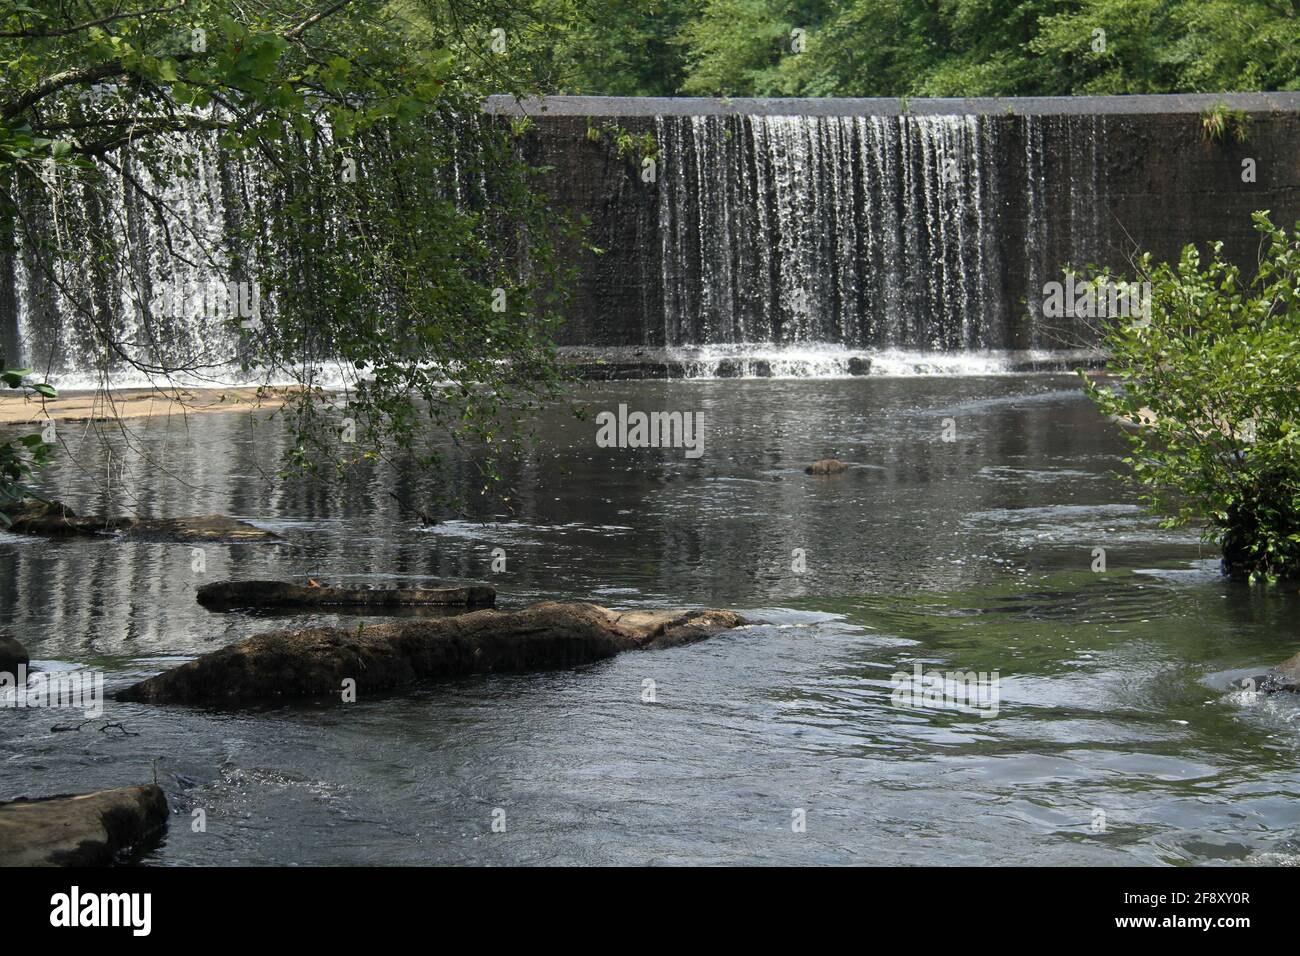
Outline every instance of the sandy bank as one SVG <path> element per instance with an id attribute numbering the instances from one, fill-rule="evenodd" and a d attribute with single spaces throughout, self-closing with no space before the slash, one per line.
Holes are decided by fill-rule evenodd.
<path id="1" fill-rule="evenodd" d="M 92 391 L 69 391 L 54 399 L 42 399 L 36 395 L 7 390 L 0 392 L 0 425 L 17 423 L 28 424 L 47 420 L 66 421 L 106 421 L 217 412 L 244 411 L 256 408 L 277 408 L 297 389 L 293 387 L 243 386 L 223 388 L 148 389 L 144 388 Z"/>

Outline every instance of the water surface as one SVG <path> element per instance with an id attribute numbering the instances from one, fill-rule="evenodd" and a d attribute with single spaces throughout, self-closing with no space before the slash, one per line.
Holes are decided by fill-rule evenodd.
<path id="1" fill-rule="evenodd" d="M 176 813 L 168 837 L 146 860 L 160 865 L 328 863 L 1025 863 L 1074 865 L 1293 862 L 1300 858 L 1300 710 L 1291 699 L 1253 699 L 1230 684 L 1296 652 L 1296 592 L 1228 584 L 1194 532 L 1161 530 L 1116 478 L 1126 446 L 1066 377 L 613 382 L 581 389 L 592 412 L 616 407 L 703 412 L 706 452 L 694 461 L 675 449 L 598 449 L 594 425 L 555 409 L 538 424 L 539 443 L 508 470 L 510 502 L 470 494 L 467 509 L 428 529 L 413 517 L 443 486 L 476 487 L 474 461 L 454 458 L 446 478 L 391 468 L 360 475 L 344 494 L 271 480 L 284 439 L 278 424 L 240 413 L 151 421 L 103 441 L 63 429 L 71 448 L 46 477 L 46 490 L 85 512 L 115 506 L 151 517 L 223 511 L 280 532 L 285 545 L 205 545 L 201 573 L 189 545 L 102 540 L 53 542 L 0 534 L 0 630 L 18 635 L 44 667 L 102 667 L 113 689 L 256 631 L 300 621 L 356 624 L 354 616 L 310 614 L 286 619 L 208 613 L 193 600 L 196 585 L 231 577 L 313 577 L 334 584 L 490 580 L 507 608 L 550 596 L 625 606 L 711 605 L 737 608 L 764 622 L 690 647 L 627 655 L 581 670 L 468 679 L 360 702 L 224 711 L 111 703 L 107 717 L 130 732 L 51 732 L 66 715 L 0 710 L 0 798 L 133 784 L 159 777 Z M 891 704 L 892 673 L 924 667 L 999 672 L 998 715 L 902 709 Z M 855 465 L 840 477 L 810 478 L 802 467 L 828 454 Z M 206 811 L 207 832 L 191 832 L 193 810 Z M 505 550 L 506 571 L 491 573 L 494 548 Z M 793 811 L 806 811 L 806 832 L 792 832 Z M 506 832 L 491 831 L 495 809 L 505 810 Z M 1095 548 L 1105 548 L 1106 572 L 1093 572 Z M 641 702 L 645 680 L 654 681 L 656 703 Z"/>

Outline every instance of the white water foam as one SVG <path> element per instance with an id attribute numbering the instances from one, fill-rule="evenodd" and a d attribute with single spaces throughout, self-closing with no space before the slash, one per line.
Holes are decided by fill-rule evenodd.
<path id="1" fill-rule="evenodd" d="M 652 377 L 651 366 L 667 366 L 669 377 L 695 379 L 733 378 L 828 379 L 860 377 L 969 376 L 991 376 L 1065 372 L 1080 367 L 1096 367 L 1104 358 L 1102 353 L 1089 350 L 993 350 L 925 351 L 894 348 L 874 350 L 854 349 L 831 343 L 783 346 L 770 343 L 743 343 L 659 348 L 560 349 L 561 356 L 584 365 L 603 363 L 627 366 L 646 365 L 646 377 Z"/>

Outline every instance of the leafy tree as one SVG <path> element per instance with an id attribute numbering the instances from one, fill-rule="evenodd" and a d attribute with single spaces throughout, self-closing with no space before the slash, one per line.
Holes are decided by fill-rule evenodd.
<path id="1" fill-rule="evenodd" d="M 700 15 L 683 28 L 682 41 L 688 50 L 689 72 L 682 85 L 682 93 L 693 95 L 777 95 L 783 89 L 779 72 L 784 54 L 792 51 L 791 30 L 805 28 L 792 24 L 789 10 L 781 3 L 770 0 L 709 0 Z"/>
<path id="2" fill-rule="evenodd" d="M 678 36 L 698 9 L 701 0 L 640 0 L 634 4 L 619 0 L 536 0 L 530 5 L 521 5 L 517 13 L 519 43 L 512 46 L 511 71 L 526 77 L 541 92 L 619 96 L 671 96 L 679 93 L 686 71 L 686 52 Z"/>
<path id="3" fill-rule="evenodd" d="M 122 0 L 110 6 L 72 0 L 27 0 L 0 13 L 0 56 L 7 78 L 0 100 L 0 230 L 10 223 L 5 245 L 22 244 L 106 369 L 130 367 L 168 383 L 178 374 L 207 375 L 230 364 L 299 382 L 287 414 L 297 430 L 294 461 L 308 469 L 374 457 L 388 448 L 413 450 L 432 463 L 427 425 L 498 447 L 530 406 L 551 396 L 559 383 L 550 340 L 566 277 L 552 254 L 552 219 L 514 140 L 520 128 L 481 118 L 477 104 L 484 91 L 524 92 L 523 80 L 493 47 L 499 25 L 517 22 L 515 7 L 495 0 L 265 0 Z M 240 346 L 229 355 L 177 339 L 156 306 L 158 291 L 130 252 L 131 226 L 107 218 L 120 193 L 144 207 L 166 236 L 166 262 L 203 269 L 260 304 L 258 316 L 230 315 Z M 216 239 L 206 236 L 168 200 L 171 186 L 201 177 L 203 156 L 211 157 L 240 203 Z M 123 334 L 120 312 L 125 295 L 140 316 L 139 335 Z M 343 381 L 343 400 L 322 387 L 327 371 Z"/>
<path id="4" fill-rule="evenodd" d="M 8 527 L 11 523 L 10 515 L 14 507 L 34 493 L 30 484 L 36 473 L 48 463 L 51 447 L 43 439 L 41 434 L 28 434 L 15 439 L 0 441 L 0 527 Z M 29 390 L 47 398 L 57 397 L 57 393 L 50 385 L 29 380 L 31 369 L 5 369 L 0 372 L 0 384 L 7 388 Z"/>
<path id="5" fill-rule="evenodd" d="M 689 68 L 679 90 L 692 95 L 775 96 L 966 96 L 1189 92 L 1300 89 L 1300 4 L 1295 0 L 848 0 L 838 3 L 806 0 L 703 0 L 697 13 L 687 17 L 679 36 Z M 806 48 L 796 51 L 790 41 L 791 29 L 807 30 Z M 581 59 L 581 47 L 569 52 Z"/>
<path id="6" fill-rule="evenodd" d="M 1040 19 L 1027 51 L 1040 57 L 1033 75 L 1034 87 L 1046 94 L 1102 94 L 1300 89 L 1300 7 L 1292 0 L 1115 0 L 1086 0 Z M 1095 51 L 1099 39 L 1096 30 L 1104 30 L 1104 48 Z"/>
<path id="7" fill-rule="evenodd" d="M 1105 321 L 1105 344 L 1110 352 L 1109 369 L 1118 377 L 1118 388 L 1085 379 L 1087 391 L 1105 413 L 1127 424 L 1132 454 L 1127 460 L 1148 504 L 1169 516 L 1167 523 L 1198 522 L 1222 549 L 1224 570 L 1233 577 L 1257 580 L 1300 576 L 1300 222 L 1291 233 L 1272 224 L 1265 211 L 1252 217 L 1263 241 L 1258 272 L 1248 284 L 1221 256 L 1221 243 L 1213 244 L 1208 262 L 1189 244 L 1176 265 L 1154 263 L 1148 253 L 1137 262 L 1138 280 L 1150 283 L 1150 309 L 1139 321 L 1113 317 Z M 1094 278 L 1103 287 L 1112 281 L 1108 273 Z"/>

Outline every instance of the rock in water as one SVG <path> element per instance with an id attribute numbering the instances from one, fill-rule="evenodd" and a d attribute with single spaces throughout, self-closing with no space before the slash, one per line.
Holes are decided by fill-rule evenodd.
<path id="1" fill-rule="evenodd" d="M 169 519 L 135 519 L 131 525 L 123 529 L 126 537 L 139 540 L 188 542 L 240 543 L 249 542 L 276 542 L 281 540 L 278 535 L 237 519 L 222 515 L 204 515 L 200 516 Z"/>
<path id="2" fill-rule="evenodd" d="M 1270 672 L 1255 679 L 1256 689 L 1266 693 L 1280 691 L 1300 692 L 1300 652 L 1281 664 Z"/>
<path id="3" fill-rule="evenodd" d="M 24 646 L 12 637 L 0 635 L 0 672 L 15 673 L 20 665 L 30 665 L 30 658 Z"/>
<path id="4" fill-rule="evenodd" d="M 111 519 L 98 516 L 79 516 L 71 509 L 56 500 L 47 502 L 27 500 L 10 514 L 12 523 L 9 530 L 14 532 L 54 537 L 93 535 L 118 531 L 130 524 L 132 519 L 120 518 Z"/>
<path id="5" fill-rule="evenodd" d="M 484 610 L 444 619 L 402 621 L 354 629 L 316 628 L 260 634 L 138 683 L 118 694 L 120 700 L 162 703 L 266 700 L 341 695 L 345 681 L 352 680 L 359 695 L 423 681 L 494 672 L 522 672 L 584 665 L 633 649 L 666 647 L 693 642 L 748 622 L 730 611 L 616 611 L 586 603 L 543 602 L 513 613 Z"/>
<path id="6" fill-rule="evenodd" d="M 167 825 L 168 807 L 164 792 L 155 784 L 88 793 L 33 799 L 23 798 L 0 805 L 0 866 L 105 866 L 122 860 L 144 848 Z"/>
<path id="7" fill-rule="evenodd" d="M 40 502 L 28 500 L 12 514 L 11 531 L 53 537 L 86 536 L 117 532 L 134 539 L 185 542 L 273 542 L 281 540 L 276 534 L 227 516 L 213 515 L 168 519 L 142 519 L 126 517 L 80 516 L 58 501 Z"/>
<path id="8" fill-rule="evenodd" d="M 827 475 L 838 474 L 848 470 L 849 466 L 843 462 L 833 459 L 822 459 L 814 462 L 805 468 L 805 473 L 812 475 Z"/>
<path id="9" fill-rule="evenodd" d="M 310 606 L 352 606 L 385 607 L 430 605 L 451 606 L 474 606 L 495 604 L 496 590 L 488 584 L 442 588 L 408 588 L 380 589 L 325 587 L 311 587 L 273 580 L 219 582 L 201 587 L 197 593 L 197 602 L 213 610 L 252 608 Z"/>

